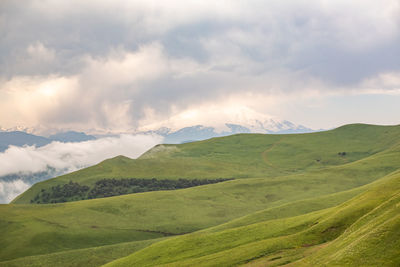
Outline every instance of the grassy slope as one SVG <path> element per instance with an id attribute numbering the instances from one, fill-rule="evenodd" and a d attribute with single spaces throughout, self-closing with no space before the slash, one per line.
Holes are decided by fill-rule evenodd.
<path id="1" fill-rule="evenodd" d="M 358 220 L 355 224 L 350 226 L 344 234 L 314 255 L 307 257 L 300 262 L 295 266 L 315 266 L 323 264 L 341 266 L 396 266 L 400 265 L 400 195 L 398 190 L 397 193 Z"/>
<path id="2" fill-rule="evenodd" d="M 92 247 L 114 244 L 115 249 L 122 242 L 145 240 L 161 237 L 167 234 L 179 234 L 217 226 L 203 231 L 210 234 L 276 219 L 287 220 L 297 223 L 292 217 L 334 206 L 369 188 L 363 186 L 400 168 L 398 140 L 400 135 L 400 127 L 383 127 L 363 125 L 353 125 L 322 133 L 283 136 L 240 135 L 181 145 L 156 147 L 138 160 L 131 160 L 120 156 L 93 167 L 42 183 L 14 202 L 20 203 L 29 200 L 29 195 L 41 187 L 73 179 L 89 183 L 100 177 L 146 177 L 174 178 L 181 177 L 235 177 L 259 176 L 263 178 L 239 179 L 218 184 L 167 192 L 153 192 L 102 199 L 50 205 L 0 205 L 0 238 L 4 245 L 0 253 L 0 261 L 33 255 L 65 251 L 63 255 L 85 255 L 86 251 L 93 251 L 91 258 L 113 259 Z M 53 262 L 55 254 L 20 259 L 24 264 L 28 262 Z M 344 150 L 349 154 L 343 158 L 336 154 Z M 61 257 L 61 266 L 69 262 L 67 257 Z M 309 226 L 306 220 L 303 225 L 294 225 L 296 229 Z M 249 216 L 228 222 L 228 221 L 249 214 Z"/>
<path id="3" fill-rule="evenodd" d="M 42 182 L 36 184 L 12 202 L 18 204 L 28 204 L 33 197 L 43 188 L 48 188 L 55 185 L 67 183 L 71 180 L 90 185 L 99 179 L 128 177 L 145 178 L 237 178 L 276 177 L 331 166 L 337 166 L 364 158 L 389 148 L 395 142 L 399 142 L 400 126 L 376 126 L 359 124 L 344 126 L 331 131 L 307 134 L 284 135 L 241 134 L 233 136 L 209 139 L 204 141 L 177 145 L 161 145 L 154 148 L 135 160 L 120 156 L 103 162 L 92 167 Z M 344 151 L 348 153 L 345 157 L 341 157 L 336 153 Z"/>
<path id="4" fill-rule="evenodd" d="M 114 261 L 106 266 L 150 266 L 166 264 L 170 266 L 229 266 L 246 263 L 261 258 L 257 263 L 261 266 L 288 263 L 304 252 L 304 248 L 323 244 L 334 239 L 318 252 L 298 262 L 293 263 L 293 266 L 319 266 L 324 265 L 353 266 L 357 265 L 374 266 L 380 265 L 393 266 L 400 264 L 399 250 L 400 246 L 400 171 L 384 178 L 356 197 L 336 207 L 318 211 L 294 217 L 264 221 L 256 223 L 211 233 L 203 232 L 195 233 L 167 240 L 154 244 L 127 257 Z"/>
<path id="5" fill-rule="evenodd" d="M 121 257 L 126 256 L 133 252 L 128 250 L 133 246 L 136 248 L 137 244 L 150 243 L 160 240 L 158 239 L 153 239 L 142 241 L 136 241 L 128 243 L 123 243 L 95 248 L 82 249 L 72 250 L 44 255 L 25 257 L 14 260 L 4 262 L 0 262 L 0 266 L 53 266 L 56 260 L 60 266 L 95 266 L 101 263 L 105 263 L 115 259 L 117 256 Z M 368 186 L 364 188 L 358 188 L 340 193 L 337 193 L 326 196 L 309 199 L 302 201 L 296 201 L 250 215 L 216 227 L 203 230 L 209 232 L 213 232 L 234 227 L 238 225 L 246 225 L 256 221 L 256 222 L 271 218 L 284 218 L 294 214 L 296 215 L 331 207 L 348 199 L 360 192 L 365 191 Z M 20 246 L 21 250 L 24 247 Z M 54 240 L 49 241 L 54 242 Z"/>
<path id="6" fill-rule="evenodd" d="M 166 234 L 181 234 L 211 227 L 262 209 L 276 207 L 290 202 L 324 195 L 351 189 L 371 182 L 400 167 L 398 149 L 391 149 L 358 161 L 321 170 L 312 170 L 306 175 L 302 173 L 276 178 L 265 178 L 241 179 L 215 184 L 181 190 L 152 192 L 100 199 L 59 204 L 39 205 L 0 205 L 1 218 L 0 223 L 2 230 L 0 237 L 5 245 L 0 252 L 0 259 L 5 260 L 31 255 L 43 254 L 71 249 L 83 248 L 162 237 Z"/>
<path id="7" fill-rule="evenodd" d="M 8 261 L 0 262 L 0 266 L 5 267 L 13 267 L 28 266 L 32 267 L 53 266 L 59 266 L 78 267 L 82 266 L 91 267 L 99 266 L 111 261 L 128 255 L 134 252 L 150 245 L 153 243 L 158 242 L 163 239 L 150 239 L 150 240 L 127 242 L 118 244 L 82 249 L 71 250 L 43 255 L 24 257 Z"/>

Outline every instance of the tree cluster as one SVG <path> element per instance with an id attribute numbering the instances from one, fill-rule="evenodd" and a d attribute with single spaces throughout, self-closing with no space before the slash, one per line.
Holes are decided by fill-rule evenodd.
<path id="1" fill-rule="evenodd" d="M 54 186 L 47 190 L 43 188 L 41 191 L 30 203 L 58 203 L 62 202 L 89 199 L 108 197 L 134 193 L 154 191 L 165 190 L 171 190 L 180 189 L 221 182 L 229 180 L 220 178 L 216 179 L 178 179 L 174 180 L 170 179 L 165 179 L 159 180 L 155 178 L 151 179 L 131 178 L 117 179 L 114 178 L 110 179 L 103 179 L 95 182 L 95 184 L 91 187 L 70 181 L 68 184 Z"/>
<path id="2" fill-rule="evenodd" d="M 85 199 L 88 192 L 90 188 L 85 185 L 81 185 L 78 183 L 70 181 L 69 183 L 63 185 L 59 185 L 51 187 L 50 190 L 42 189 L 40 193 L 30 202 L 33 203 L 57 203 L 64 202 L 72 200 L 76 200 Z"/>

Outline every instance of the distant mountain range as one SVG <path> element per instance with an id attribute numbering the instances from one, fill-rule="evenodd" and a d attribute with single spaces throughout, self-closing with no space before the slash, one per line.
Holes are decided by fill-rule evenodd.
<path id="1" fill-rule="evenodd" d="M 185 127 L 178 130 L 173 130 L 166 127 L 162 127 L 156 130 L 150 131 L 145 131 L 140 133 L 147 134 L 156 134 L 164 137 L 164 143 L 168 143 L 175 144 L 208 139 L 210 138 L 242 133 L 252 133 L 275 134 L 284 134 L 303 133 L 314 132 L 314 130 L 301 125 L 297 125 L 287 121 L 276 121 L 271 119 L 263 122 L 257 120 L 252 124 L 243 125 L 227 123 L 222 128 L 222 130 L 218 130 L 216 127 L 200 125 Z"/>
<path id="2" fill-rule="evenodd" d="M 153 128 L 154 130 L 127 132 L 133 134 L 155 134 L 163 137 L 162 143 L 178 144 L 196 141 L 242 133 L 267 133 L 271 134 L 294 133 L 302 133 L 314 131 L 301 125 L 296 125 L 287 121 L 276 121 L 269 119 L 261 121 L 257 120 L 249 120 L 243 120 L 233 120 L 241 123 L 235 123 L 215 124 L 211 126 L 197 125 L 180 128 L 176 127 L 172 124 L 163 124 L 166 125 L 171 125 L 172 128 L 159 126 Z M 69 131 L 64 132 L 60 131 L 55 134 L 47 136 L 42 136 L 33 134 L 47 129 L 24 128 L 20 127 L 11 129 L 0 129 L 0 153 L 6 151 L 11 146 L 23 147 L 24 146 L 32 146 L 41 147 L 56 141 L 64 143 L 76 142 L 76 143 L 109 137 L 116 137 L 116 133 L 111 133 L 100 135 L 89 135 L 83 132 Z M 7 203 L 17 195 L 33 184 L 66 173 L 69 169 L 58 169 L 53 166 L 48 166 L 47 170 L 38 172 L 21 172 L 7 173 L 7 175 L 0 175 L 0 203 Z"/>
<path id="3" fill-rule="evenodd" d="M 155 130 L 134 132 L 131 134 L 156 134 L 165 138 L 162 142 L 175 144 L 208 139 L 210 138 L 242 133 L 286 134 L 314 132 L 314 130 L 301 125 L 297 125 L 285 120 L 281 121 L 277 120 L 269 119 L 264 121 L 254 120 L 241 124 L 226 123 L 220 127 L 197 125 L 186 127 L 176 130 L 166 127 L 161 127 Z M 82 132 L 71 131 L 61 132 L 45 137 L 28 133 L 23 131 L 0 131 L 0 152 L 4 151 L 11 145 L 15 146 L 34 145 L 38 147 L 46 145 L 54 141 L 63 142 L 82 142 L 96 139 L 96 137 Z"/>
<path id="4" fill-rule="evenodd" d="M 65 142 L 80 142 L 84 141 L 93 140 L 97 137 L 80 132 L 71 131 L 58 133 L 57 134 L 46 137 L 31 134 L 21 131 L 4 131 L 0 133 L 0 152 L 5 151 L 10 145 L 17 146 L 23 146 L 27 145 L 30 146 L 34 145 L 38 147 L 46 145 L 54 141 Z"/>
<path id="5" fill-rule="evenodd" d="M 50 136 L 47 138 L 53 141 L 66 142 L 80 142 L 85 141 L 94 140 L 97 138 L 95 136 L 89 135 L 88 135 L 82 132 L 69 131 L 65 132 L 61 132 Z"/>

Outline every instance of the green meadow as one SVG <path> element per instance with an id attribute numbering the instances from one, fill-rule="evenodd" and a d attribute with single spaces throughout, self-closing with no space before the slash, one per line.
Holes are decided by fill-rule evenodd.
<path id="1" fill-rule="evenodd" d="M 323 132 L 304 134 L 280 135 L 242 134 L 177 145 L 158 145 L 134 160 L 121 156 L 104 161 L 97 165 L 36 184 L 9 204 L 0 206 L 0 266 L 145 266 L 235 266 L 239 265 L 258 266 L 399 266 L 400 260 L 400 126 L 381 126 L 354 124 Z M 179 179 L 232 179 L 223 182 L 176 190 L 145 192 L 111 197 L 52 204 L 30 204 L 31 200 L 43 190 L 72 181 L 91 186 L 97 181 L 110 178 Z"/>

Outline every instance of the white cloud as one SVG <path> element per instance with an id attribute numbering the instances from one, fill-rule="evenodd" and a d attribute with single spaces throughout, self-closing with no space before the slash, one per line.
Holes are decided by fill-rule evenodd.
<path id="1" fill-rule="evenodd" d="M 110 137 L 77 143 L 68 143 L 52 142 L 51 144 L 41 147 L 30 146 L 24 147 L 11 146 L 5 151 L 0 154 L 0 176 L 11 175 L 24 175 L 45 172 L 50 168 L 54 169 L 58 173 L 65 173 L 73 171 L 96 164 L 106 159 L 121 155 L 133 158 L 137 157 L 155 145 L 162 142 L 162 137 L 154 135 L 121 135 L 118 137 Z M 10 200 L 20 193 L 27 189 L 30 184 L 23 180 L 15 180 L 11 181 L 0 181 L 0 199 Z"/>
<path id="2" fill-rule="evenodd" d="M 162 138 L 158 136 L 144 135 L 121 135 L 118 137 L 110 137 L 94 140 L 76 143 L 68 143 L 52 142 L 51 144 L 41 147 L 30 146 L 22 147 L 11 146 L 5 151 L 0 154 L 0 176 L 22 172 L 22 173 L 46 171 L 48 167 L 59 169 L 65 169 L 71 171 L 98 163 L 102 160 L 120 155 L 124 155 L 131 158 L 135 158 L 153 146 L 161 142 Z"/>
<path id="3" fill-rule="evenodd" d="M 141 117 L 142 108 L 154 101 L 158 101 L 157 96 L 163 101 L 162 95 L 169 95 L 168 88 L 163 88 L 162 80 L 171 78 L 176 80 L 185 79 L 203 71 L 200 65 L 192 60 L 185 58 L 177 59 L 168 57 L 159 43 L 152 43 L 142 46 L 134 53 L 121 48 L 114 49 L 102 58 L 86 56 L 84 60 L 86 64 L 84 69 L 79 74 L 72 76 L 16 76 L 9 80 L 0 81 L 0 104 L 7 112 L 0 113 L 0 121 L 3 127 L 10 128 L 16 125 L 21 125 L 33 127 L 45 123 L 49 128 L 53 127 L 70 128 L 77 130 L 86 130 L 96 128 L 118 132 L 125 132 L 136 127 L 136 120 Z M 147 99 L 141 100 L 143 94 Z M 183 88 L 184 92 L 191 88 Z M 156 87 L 152 89 L 152 83 Z"/>
<path id="4" fill-rule="evenodd" d="M 364 93 L 387 94 L 400 94 L 400 72 L 384 72 L 367 79 L 362 83 L 362 87 L 365 88 Z"/>
<path id="5" fill-rule="evenodd" d="M 104 58 L 95 58 L 89 57 L 85 60 L 87 65 L 80 76 L 82 83 L 98 90 L 100 88 L 117 88 L 121 86 L 128 85 L 134 88 L 140 81 L 151 80 L 156 78 L 168 71 L 168 61 L 163 52 L 163 47 L 157 43 L 149 43 L 151 44 L 141 46 L 136 52 L 128 52 L 122 48 L 114 49 Z"/>
<path id="6" fill-rule="evenodd" d="M 39 76 L 21 76 L 15 77 L 9 80 L 0 82 L 0 105 L 5 112 L 0 112 L 0 120 L 2 126 L 17 125 L 33 126 L 41 123 L 44 117 L 58 107 L 61 101 L 67 101 L 72 98 L 77 91 L 77 81 L 75 77 L 61 77 L 52 75 L 47 77 Z"/>
<path id="7" fill-rule="evenodd" d="M 30 187 L 30 185 L 21 180 L 17 180 L 13 181 L 9 181 L 11 182 L 4 181 L 0 181 L 0 204 L 3 203 L 8 203 L 14 199 L 17 196 L 26 190 Z"/>

